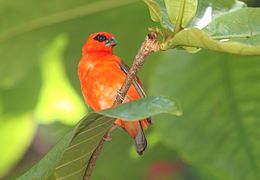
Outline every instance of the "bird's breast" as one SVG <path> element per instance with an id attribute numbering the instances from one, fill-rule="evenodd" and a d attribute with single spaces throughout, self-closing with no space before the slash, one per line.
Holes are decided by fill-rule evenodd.
<path id="1" fill-rule="evenodd" d="M 97 111 L 103 109 L 110 108 L 113 104 L 117 91 L 121 86 L 124 80 L 125 74 L 121 70 L 118 61 L 108 60 L 103 60 L 91 62 L 92 61 L 85 61 L 79 65 L 79 72 L 81 87 L 85 100 L 93 109 Z"/>

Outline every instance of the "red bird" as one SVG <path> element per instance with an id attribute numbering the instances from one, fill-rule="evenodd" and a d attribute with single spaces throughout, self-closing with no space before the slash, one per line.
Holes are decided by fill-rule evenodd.
<path id="1" fill-rule="evenodd" d="M 105 32 L 98 32 L 90 35 L 88 39 L 84 45 L 82 51 L 82 57 L 78 66 L 78 73 L 82 92 L 86 103 L 95 111 L 99 111 L 103 109 L 111 108 L 115 100 L 118 91 L 121 87 L 125 79 L 129 69 L 127 65 L 123 63 L 121 59 L 117 56 L 113 54 L 113 48 L 117 43 L 115 38 L 112 34 Z M 138 120 L 129 122 L 119 119 L 117 119 L 114 123 L 124 129 L 134 140 L 135 147 L 138 154 L 141 155 L 147 146 L 147 142 L 143 131 L 151 122 L 150 118 L 142 120 Z M 135 80 L 131 86 L 123 103 L 138 99 L 144 97 L 145 95 L 139 83 L 140 81 Z"/>

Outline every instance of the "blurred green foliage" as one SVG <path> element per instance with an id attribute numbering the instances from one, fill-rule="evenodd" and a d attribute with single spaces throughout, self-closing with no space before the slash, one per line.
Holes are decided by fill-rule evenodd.
<path id="1" fill-rule="evenodd" d="M 99 31 L 108 31 L 116 35 L 119 44 L 114 52 L 130 64 L 149 27 L 154 25 L 150 20 L 148 9 L 143 2 L 135 0 L 117 0 L 39 1 L 26 0 L 22 1 L 4 1 L 0 2 L 0 118 L 0 175 L 5 179 L 11 179 L 27 169 L 48 150 L 42 147 L 52 146 L 62 134 L 56 136 L 52 134 L 69 129 L 56 121 L 69 125 L 76 123 L 85 112 L 86 108 L 82 99 L 77 76 L 77 65 L 81 55 L 81 48 L 89 34 Z M 156 95 L 177 98 L 183 106 L 184 116 L 178 119 L 171 116 L 158 116 L 147 133 L 149 145 L 148 149 L 142 158 L 137 157 L 133 152 L 131 139 L 123 132 L 114 132 L 112 141 L 106 144 L 93 175 L 93 179 L 231 179 L 260 179 L 259 131 L 260 127 L 259 121 L 260 93 L 260 58 L 237 56 L 203 51 L 195 55 L 190 55 L 184 52 L 173 50 L 166 53 L 162 52 L 149 57 L 140 75 L 148 95 Z M 225 1 L 226 6 L 234 1 Z M 223 1 L 214 1 L 218 6 Z M 43 128 L 45 133 L 39 133 Z"/>
<path id="2" fill-rule="evenodd" d="M 199 167 L 205 168 L 213 174 L 220 178 L 223 176 L 228 179 L 257 179 L 259 175 L 260 156 L 259 152 L 259 132 L 260 124 L 259 120 L 260 114 L 259 110 L 260 102 L 260 88 L 259 84 L 260 78 L 260 64 L 259 57 L 243 57 L 205 51 L 195 55 L 176 51 L 164 54 L 159 66 L 154 71 L 150 81 L 149 94 L 155 95 L 162 94 L 168 96 L 178 97 L 182 104 L 184 111 L 184 115 L 174 121 L 166 120 L 174 117 L 165 116 L 159 118 L 156 124 L 158 132 L 166 144 L 171 147 L 178 149 L 181 156 L 189 162 Z M 173 83 L 162 83 L 161 79 Z"/>

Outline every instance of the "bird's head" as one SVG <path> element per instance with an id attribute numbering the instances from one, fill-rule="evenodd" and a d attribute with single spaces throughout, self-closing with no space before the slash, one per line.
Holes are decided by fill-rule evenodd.
<path id="1" fill-rule="evenodd" d="M 116 46 L 117 42 L 116 41 L 115 36 L 107 32 L 96 32 L 98 33 L 94 33 L 89 36 L 88 39 L 84 45 L 82 50 L 83 54 L 83 55 L 89 52 L 105 52 L 112 53 L 113 51 L 113 47 Z"/>

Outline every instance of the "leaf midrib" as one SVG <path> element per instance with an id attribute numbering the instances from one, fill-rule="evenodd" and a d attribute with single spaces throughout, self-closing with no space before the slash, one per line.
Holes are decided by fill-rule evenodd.
<path id="1" fill-rule="evenodd" d="M 255 33 L 257 32 L 253 33 L 239 34 L 220 35 L 218 36 L 210 36 L 211 39 L 216 40 L 224 40 L 229 39 L 227 40 L 234 39 L 249 39 L 254 37 L 260 35 L 260 33 L 259 32 Z"/>

